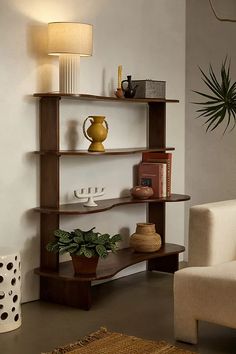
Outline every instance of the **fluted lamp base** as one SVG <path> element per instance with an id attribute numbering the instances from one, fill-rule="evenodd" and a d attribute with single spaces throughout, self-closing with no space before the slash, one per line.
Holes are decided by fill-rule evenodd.
<path id="1" fill-rule="evenodd" d="M 64 54 L 59 56 L 59 89 L 60 93 L 73 94 L 79 94 L 79 81 L 80 59 L 80 55 L 74 54 Z"/>

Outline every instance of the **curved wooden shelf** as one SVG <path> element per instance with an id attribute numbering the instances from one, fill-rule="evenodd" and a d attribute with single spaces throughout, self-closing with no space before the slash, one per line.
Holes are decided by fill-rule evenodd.
<path id="1" fill-rule="evenodd" d="M 133 249 L 129 248 L 121 249 L 115 254 L 111 253 L 107 258 L 103 259 L 99 259 L 96 275 L 92 276 L 82 276 L 74 275 L 73 266 L 71 261 L 60 263 L 59 272 L 54 272 L 46 270 L 42 270 L 39 268 L 35 269 L 35 273 L 42 277 L 53 278 L 60 278 L 65 280 L 74 281 L 90 281 L 106 279 L 112 277 L 122 270 L 130 266 L 138 263 L 144 261 L 152 259 L 160 258 L 177 254 L 184 252 L 185 248 L 186 247 L 174 244 L 166 243 L 161 248 L 159 251 L 151 253 L 136 253 Z"/>
<path id="2" fill-rule="evenodd" d="M 61 98 L 81 100 L 94 101 L 113 101 L 121 103 L 178 103 L 179 101 L 180 100 L 173 99 L 151 98 L 136 99 L 134 98 L 121 98 L 106 96 L 93 95 L 85 94 L 67 94 L 56 92 L 48 92 L 44 93 L 36 93 L 33 95 L 34 97 L 57 98 L 61 99 Z"/>
<path id="3" fill-rule="evenodd" d="M 155 199 L 149 198 L 151 199 L 142 200 L 134 199 L 130 197 L 100 200 L 96 201 L 99 205 L 95 207 L 87 207 L 83 206 L 83 203 L 77 203 L 65 204 L 58 207 L 60 208 L 39 207 L 32 209 L 38 212 L 46 214 L 60 214 L 60 215 L 64 214 L 69 215 L 88 214 L 102 212 L 113 208 L 117 206 L 129 204 L 157 203 L 176 202 L 185 201 L 190 199 L 190 196 L 186 195 L 178 194 L 173 194 L 169 197 Z"/>
<path id="4" fill-rule="evenodd" d="M 141 148 L 126 148 L 112 149 L 108 149 L 104 152 L 90 152 L 87 150 L 52 150 L 36 151 L 33 153 L 40 155 L 47 155 L 68 156 L 91 156 L 122 155 L 126 155 L 139 153 L 148 152 L 160 152 L 169 151 L 173 151 L 176 149 L 173 147 L 169 147 L 155 148 L 151 149 L 143 147 L 139 147 Z"/>

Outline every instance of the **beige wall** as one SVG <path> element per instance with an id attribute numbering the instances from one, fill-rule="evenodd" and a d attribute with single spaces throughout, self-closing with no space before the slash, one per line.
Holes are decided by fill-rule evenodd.
<path id="1" fill-rule="evenodd" d="M 207 72 L 210 62 L 218 73 L 221 64 L 225 57 L 231 58 L 232 82 L 236 81 L 236 58 L 235 41 L 236 23 L 222 22 L 218 21 L 214 16 L 212 12 L 208 1 L 204 0 L 188 0 L 186 10 L 186 104 L 186 192 L 192 195 L 191 205 L 236 198 L 236 130 L 223 136 L 225 125 L 217 129 L 213 132 L 205 133 L 204 120 L 200 119 L 195 119 L 197 106 L 190 103 L 200 99 L 191 90 L 206 91 L 206 87 L 202 81 L 198 66 Z M 234 0 L 228 0 L 224 1 L 216 0 L 214 2 L 215 8 L 220 16 L 236 19 L 236 5 Z"/>
<path id="2" fill-rule="evenodd" d="M 149 79 L 167 80 L 167 97 L 180 99 L 180 104 L 170 105 L 167 110 L 168 131 L 167 136 L 168 145 L 176 146 L 174 158 L 173 192 L 184 193 L 184 133 L 185 67 L 185 0 L 129 0 L 123 1 L 105 0 L 0 0 L 0 28 L 1 54 L 0 79 L 1 127 L 0 152 L 1 156 L 0 193 L 1 198 L 0 211 L 0 246 L 14 246 L 21 250 L 23 273 L 23 302 L 38 298 L 38 278 L 33 273 L 33 269 L 39 265 L 39 218 L 30 209 L 39 204 L 39 170 L 38 159 L 31 152 L 38 149 L 38 101 L 31 94 L 38 91 L 57 90 L 58 59 L 48 57 L 46 53 L 46 24 L 51 21 L 78 21 L 92 23 L 94 27 L 94 56 L 81 59 L 81 91 L 85 93 L 100 94 L 111 94 L 116 86 L 117 66 L 122 63 L 124 70 L 124 75 L 131 74 L 137 79 Z M 62 118 L 61 147 L 66 149 L 69 145 L 68 136 L 69 123 L 73 120 L 77 121 L 78 133 L 78 147 L 87 149 L 88 145 L 81 133 L 81 126 L 85 117 L 90 114 L 105 114 L 110 128 L 106 148 L 145 145 L 146 110 L 143 106 L 118 105 L 105 103 L 66 103 L 62 106 Z M 106 189 L 106 197 L 117 197 L 122 190 L 129 189 L 133 183 L 132 167 L 140 160 L 140 156 L 127 157 L 75 158 L 62 158 L 61 181 L 61 202 L 75 201 L 73 197 L 73 189 L 89 185 L 104 185 Z M 124 234 L 124 245 L 128 243 L 128 236 L 134 231 L 136 222 L 143 221 L 145 217 L 145 206 L 121 207 L 106 213 L 95 214 L 92 219 L 88 216 L 77 218 L 62 218 L 62 228 L 97 226 L 97 230 L 113 233 L 120 231 Z M 168 241 L 183 243 L 184 217 L 184 203 L 168 206 Z M 142 269 L 144 265 L 127 269 L 124 274 Z"/>

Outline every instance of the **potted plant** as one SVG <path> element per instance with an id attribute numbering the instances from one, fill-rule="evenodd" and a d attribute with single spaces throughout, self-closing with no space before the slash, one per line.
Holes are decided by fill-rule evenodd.
<path id="1" fill-rule="evenodd" d="M 230 74 L 230 63 L 227 63 L 227 57 L 221 65 L 220 75 L 220 79 L 218 79 L 211 65 L 209 67 L 209 75 L 205 74 L 201 68 L 200 69 L 203 76 L 202 78 L 204 82 L 210 91 L 210 93 L 205 93 L 197 91 L 192 91 L 203 97 L 207 100 L 203 102 L 193 102 L 203 107 L 196 111 L 200 113 L 197 118 L 202 117 L 206 119 L 204 123 L 207 127 L 206 126 L 206 131 L 212 131 L 225 121 L 227 122 L 224 130 L 224 134 L 229 127 L 232 122 L 232 125 L 230 131 L 235 127 L 236 121 L 236 82 L 231 83 Z"/>
<path id="2" fill-rule="evenodd" d="M 115 253 L 117 249 L 117 242 L 121 241 L 121 236 L 122 235 L 118 234 L 111 236 L 108 234 L 102 234 L 98 232 L 94 232 L 95 227 L 87 231 L 84 231 L 80 229 L 76 229 L 71 232 L 69 232 L 59 229 L 54 232 L 55 239 L 47 244 L 47 250 L 51 252 L 58 252 L 59 254 L 70 253 L 72 260 L 74 268 L 75 274 L 95 274 L 98 261 L 99 257 L 104 258 L 108 256 L 109 251 Z"/>

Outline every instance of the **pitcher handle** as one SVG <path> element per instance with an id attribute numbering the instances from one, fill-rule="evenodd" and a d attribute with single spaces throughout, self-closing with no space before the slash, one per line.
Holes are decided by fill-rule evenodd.
<path id="1" fill-rule="evenodd" d="M 85 125 L 88 119 L 91 118 L 92 118 L 92 116 L 88 116 L 84 121 L 83 126 L 83 133 L 86 139 L 90 141 L 91 142 L 93 142 L 92 139 L 91 140 L 87 134 L 86 130 L 85 129 Z"/>
<path id="2" fill-rule="evenodd" d="M 104 120 L 104 122 L 106 126 L 107 131 L 108 133 L 109 128 L 108 124 L 106 120 Z"/>
<path id="3" fill-rule="evenodd" d="M 124 83 L 127 82 L 128 84 L 128 80 L 126 79 L 124 80 L 122 80 L 121 85 L 122 90 L 124 91 L 127 89 L 125 88 L 124 87 Z"/>

